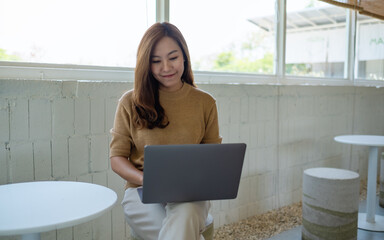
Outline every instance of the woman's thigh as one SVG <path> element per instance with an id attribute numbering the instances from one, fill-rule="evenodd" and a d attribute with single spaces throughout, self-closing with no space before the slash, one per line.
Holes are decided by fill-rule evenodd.
<path id="1" fill-rule="evenodd" d="M 205 222 L 206 218 L 207 218 L 210 207 L 210 201 L 199 201 L 195 202 L 175 203 L 168 203 L 166 206 L 166 210 L 167 216 L 172 215 L 180 215 L 180 217 L 184 217 L 195 216 Z"/>
<path id="2" fill-rule="evenodd" d="M 129 225 L 135 233 L 135 234 L 144 239 L 157 239 L 159 233 L 162 226 L 163 219 L 165 218 L 165 210 L 164 205 L 160 204 L 143 204 L 137 192 L 137 188 L 128 188 L 125 192 L 124 198 L 122 202 L 123 207 L 126 220 Z"/>
<path id="3" fill-rule="evenodd" d="M 204 239 L 201 235 L 202 232 L 205 227 L 206 220 L 210 206 L 210 201 L 203 201 L 201 202 L 173 203 L 168 203 L 166 206 L 166 217 L 163 222 L 163 226 L 161 230 L 159 235 L 159 239 L 178 239 L 189 240 Z"/>

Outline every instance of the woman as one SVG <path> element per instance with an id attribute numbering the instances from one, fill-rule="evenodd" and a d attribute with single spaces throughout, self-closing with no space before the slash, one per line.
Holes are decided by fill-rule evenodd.
<path id="1" fill-rule="evenodd" d="M 205 92 L 195 87 L 187 45 L 180 31 L 173 25 L 169 23 L 156 23 L 146 31 L 138 47 L 134 89 L 127 92 L 120 99 L 117 107 L 113 129 L 111 130 L 112 138 L 110 146 L 110 157 L 112 170 L 128 182 L 122 204 L 127 222 L 136 234 L 143 239 L 202 239 L 201 232 L 204 228 L 210 205 L 209 201 L 185 203 L 142 204 L 135 188 L 143 184 L 144 145 L 189 144 L 222 143 L 219 134 L 217 111 L 215 100 L 212 96 Z"/>

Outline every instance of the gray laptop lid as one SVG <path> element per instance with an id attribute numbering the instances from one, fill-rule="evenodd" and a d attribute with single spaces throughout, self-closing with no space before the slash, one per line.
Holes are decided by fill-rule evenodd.
<path id="1" fill-rule="evenodd" d="M 160 203 L 211 200 L 226 199 L 232 199 L 237 197 L 237 195 L 245 152 L 246 144 L 242 143 L 226 143 L 224 144 L 198 144 L 176 145 L 157 145 L 145 146 L 144 153 L 144 171 L 143 188 L 138 190 L 143 203 Z"/>

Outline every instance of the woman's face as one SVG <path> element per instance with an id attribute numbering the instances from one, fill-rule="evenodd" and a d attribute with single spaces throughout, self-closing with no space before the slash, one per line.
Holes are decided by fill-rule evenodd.
<path id="1" fill-rule="evenodd" d="M 151 62 L 151 70 L 153 75 L 159 83 L 159 89 L 167 91 L 174 91 L 178 90 L 182 87 L 182 83 L 181 78 L 184 71 L 184 59 L 182 51 L 176 41 L 169 37 L 163 37 L 155 46 L 150 60 Z"/>

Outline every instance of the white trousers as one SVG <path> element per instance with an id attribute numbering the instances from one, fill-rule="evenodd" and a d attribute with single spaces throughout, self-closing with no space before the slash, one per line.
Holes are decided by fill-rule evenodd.
<path id="1" fill-rule="evenodd" d="M 138 237 L 144 240 L 168 240 L 172 239 L 195 240 L 205 240 L 201 234 L 205 227 L 205 222 L 207 218 L 210 207 L 210 202 L 208 201 L 178 203 L 156 204 L 143 204 L 141 201 L 136 188 L 129 188 L 125 191 L 125 195 L 122 204 L 124 210 L 126 221 Z"/>

